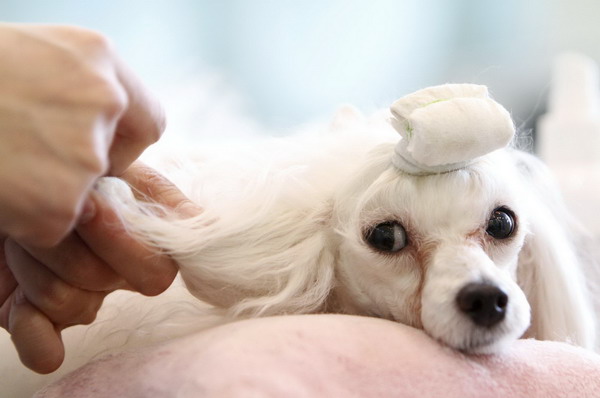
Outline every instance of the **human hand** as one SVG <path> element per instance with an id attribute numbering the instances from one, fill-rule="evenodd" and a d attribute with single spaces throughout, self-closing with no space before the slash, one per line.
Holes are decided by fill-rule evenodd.
<path id="1" fill-rule="evenodd" d="M 105 296 L 112 291 L 122 288 L 138 291 L 146 295 L 157 295 L 169 286 L 178 271 L 173 260 L 141 244 L 127 234 L 118 216 L 101 195 L 92 192 L 86 204 L 86 212 L 74 232 L 69 235 L 54 248 L 40 248 L 8 238 L 0 248 L 0 326 L 8 331 L 23 363 L 28 367 L 40 373 L 48 373 L 58 369 L 64 358 L 64 348 L 61 338 L 61 331 L 68 326 L 91 323 L 95 318 Z M 175 209 L 182 217 L 193 216 L 202 210 L 190 201 L 170 182 L 150 168 L 135 164 L 122 175 L 137 191 L 159 203 Z"/>
<path id="2" fill-rule="evenodd" d="M 75 27 L 0 23 L 0 77 L 0 182 L 3 188 L 0 192 L 0 233 L 24 244 L 39 247 L 49 247 L 59 242 L 71 230 L 82 211 L 86 196 L 98 177 L 105 174 L 118 175 L 149 145 L 155 142 L 163 132 L 165 124 L 164 114 L 159 104 L 145 89 L 140 82 L 117 57 L 106 38 L 95 32 Z"/>

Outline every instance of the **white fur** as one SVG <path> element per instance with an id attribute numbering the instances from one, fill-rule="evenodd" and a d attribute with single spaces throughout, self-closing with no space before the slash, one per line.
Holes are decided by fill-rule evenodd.
<path id="1" fill-rule="evenodd" d="M 131 232 L 161 250 L 171 253 L 181 266 L 181 275 L 196 300 L 177 283 L 164 294 L 152 299 L 126 292 L 113 293 L 107 299 L 94 324 L 65 330 L 66 361 L 59 371 L 49 376 L 34 375 L 20 367 L 7 335 L 0 342 L 5 364 L 0 369 L 0 380 L 12 380 L 0 388 L 0 396 L 29 396 L 38 388 L 99 355 L 169 339 L 222 321 L 221 315 L 206 310 L 206 303 L 223 309 L 233 318 L 291 313 L 337 312 L 382 317 L 420 328 L 447 345 L 470 352 L 493 352 L 521 336 L 569 342 L 592 349 L 597 332 L 586 282 L 588 271 L 576 251 L 575 229 L 544 166 L 532 156 L 510 149 L 493 152 L 466 168 L 440 175 L 410 176 L 395 169 L 390 162 L 398 134 L 389 126 L 386 112 L 367 121 L 350 107 L 338 112 L 330 128 L 288 138 L 206 147 L 155 164 L 205 211 L 199 216 L 183 220 L 156 205 L 136 202 L 128 186 L 118 179 L 105 179 L 99 188 L 117 207 Z M 456 294 L 465 284 L 484 280 L 494 282 L 510 296 L 505 321 L 488 330 L 477 327 L 455 307 Z M 378 222 L 391 219 L 400 221 L 408 232 L 409 245 L 397 254 L 381 254 L 365 244 L 364 231 Z M 496 242 L 484 233 L 491 210 L 501 205 L 509 206 L 518 217 L 518 231 L 511 240 Z"/>
<path id="2" fill-rule="evenodd" d="M 566 341 L 593 348 L 596 334 L 593 312 L 569 230 L 569 220 L 542 165 L 531 156 L 512 149 L 498 150 L 457 171 L 427 176 L 412 176 L 395 169 L 390 161 L 397 136 L 381 117 L 366 121 L 347 108 L 337 117 L 329 132 L 287 139 L 263 145 L 261 151 L 253 148 L 250 157 L 233 148 L 226 148 L 169 174 L 193 200 L 206 210 L 196 218 L 181 220 L 173 214 L 157 215 L 152 206 L 136 202 L 120 181 L 106 180 L 102 189 L 115 203 L 133 234 L 171 254 L 179 263 L 183 279 L 193 295 L 204 302 L 226 309 L 235 317 L 296 313 L 337 312 L 383 317 L 424 329 L 428 334 L 453 347 L 472 352 L 492 352 L 524 334 L 542 339 Z M 505 319 L 493 328 L 479 328 L 457 309 L 456 295 L 467 283 L 488 281 L 503 289 L 510 296 Z M 408 232 L 409 245 L 397 254 L 383 254 L 368 247 L 363 236 L 368 228 L 387 219 L 399 221 Z M 518 230 L 512 238 L 499 241 L 485 233 L 489 215 L 499 206 L 508 206 L 518 217 Z"/>

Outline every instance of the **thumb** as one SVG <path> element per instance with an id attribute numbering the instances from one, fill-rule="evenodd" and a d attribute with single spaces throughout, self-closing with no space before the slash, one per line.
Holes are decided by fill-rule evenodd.
<path id="1" fill-rule="evenodd" d="M 130 184 L 136 197 L 141 200 L 151 201 L 165 206 L 174 210 L 183 217 L 193 217 L 202 213 L 203 209 L 188 198 L 168 179 L 152 168 L 138 161 L 132 164 L 120 177 Z"/>

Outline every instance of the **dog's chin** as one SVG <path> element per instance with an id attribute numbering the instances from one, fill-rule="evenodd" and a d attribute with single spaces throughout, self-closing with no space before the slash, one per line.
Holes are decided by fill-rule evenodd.
<path id="1" fill-rule="evenodd" d="M 439 335 L 437 339 L 444 344 L 450 347 L 466 354 L 482 355 L 496 354 L 505 350 L 521 336 L 524 330 L 515 330 L 508 332 L 499 328 L 496 330 L 489 330 L 475 329 L 466 333 L 460 338 L 450 341 Z"/>
<path id="2" fill-rule="evenodd" d="M 476 354 L 484 355 L 495 354 L 504 351 L 510 344 L 516 340 L 516 338 L 510 338 L 490 339 L 483 338 L 479 339 L 472 339 L 465 344 L 461 346 L 455 348 L 460 351 L 466 354 Z"/>

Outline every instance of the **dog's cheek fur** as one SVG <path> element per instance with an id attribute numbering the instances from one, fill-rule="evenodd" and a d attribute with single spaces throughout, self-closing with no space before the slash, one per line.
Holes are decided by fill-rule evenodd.
<path id="1" fill-rule="evenodd" d="M 336 272 L 337 283 L 333 292 L 334 300 L 337 312 L 362 315 L 376 316 L 401 322 L 414 327 L 421 327 L 420 316 L 420 288 L 422 280 L 422 273 L 412 256 L 408 254 L 388 255 L 378 253 L 366 247 L 364 243 L 353 240 L 344 242 L 340 247 L 340 252 Z"/>
<path id="2" fill-rule="evenodd" d="M 338 191 L 334 197 L 334 213 L 332 220 L 338 248 L 336 268 L 336 282 L 329 306 L 332 311 L 374 316 L 395 320 L 416 327 L 421 327 L 420 318 L 420 292 L 422 285 L 423 273 L 418 263 L 415 250 L 407 248 L 398 253 L 383 253 L 369 247 L 364 239 L 365 232 L 377 222 L 395 220 L 404 223 L 410 203 L 398 203 L 399 198 L 394 195 L 397 185 L 402 183 L 401 174 L 391 166 L 389 153 L 393 150 L 393 146 L 384 144 L 376 147 L 368 153 L 358 171 L 347 184 Z M 396 207 L 402 211 L 394 211 Z"/>

